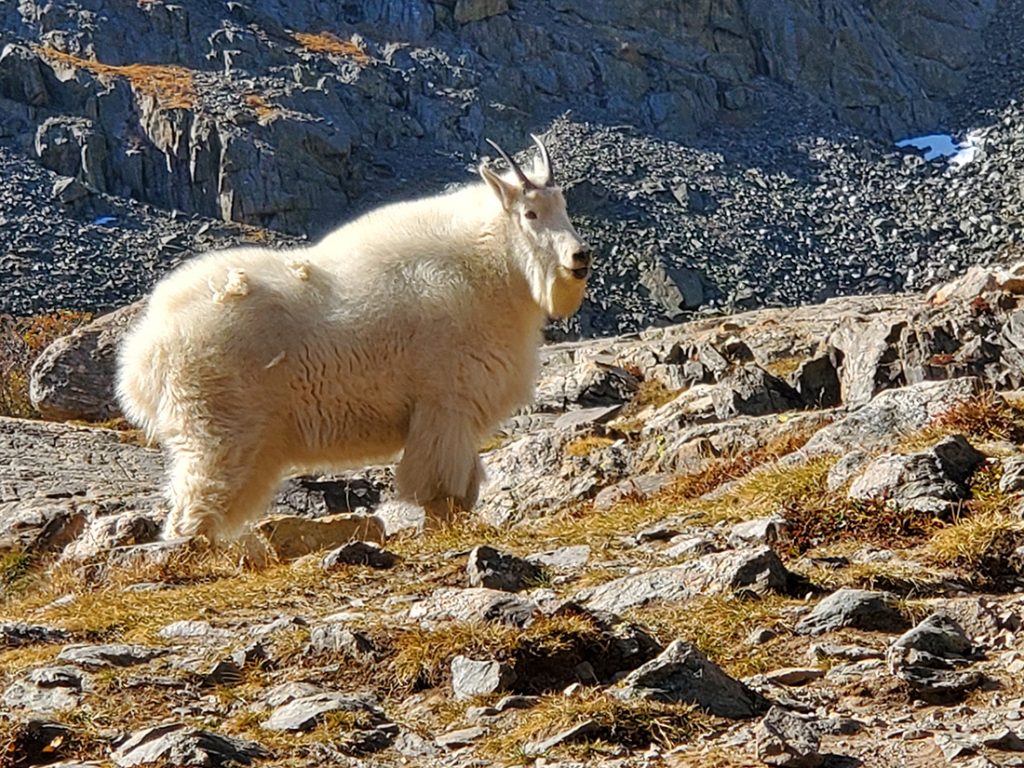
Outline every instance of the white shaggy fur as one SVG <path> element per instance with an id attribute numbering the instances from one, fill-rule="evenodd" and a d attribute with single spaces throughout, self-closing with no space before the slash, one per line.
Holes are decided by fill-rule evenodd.
<path id="1" fill-rule="evenodd" d="M 382 460 L 405 448 L 395 477 L 400 498 L 422 504 L 433 518 L 443 517 L 453 503 L 467 509 L 475 503 L 482 475 L 477 449 L 499 421 L 531 397 L 544 318 L 575 313 L 583 297 L 589 254 L 570 223 L 558 187 L 533 187 L 481 166 L 483 181 L 450 194 L 384 206 L 340 228 L 315 245 L 286 252 L 247 247 L 205 254 L 181 266 L 159 283 L 121 348 L 117 394 L 127 417 L 164 446 L 169 458 L 169 512 L 164 536 L 204 535 L 214 541 L 230 537 L 265 511 L 283 476 L 297 471 Z"/>

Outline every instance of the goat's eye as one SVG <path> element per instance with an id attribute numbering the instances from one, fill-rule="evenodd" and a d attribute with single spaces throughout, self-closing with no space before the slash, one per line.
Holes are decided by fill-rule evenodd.
<path id="1" fill-rule="evenodd" d="M 537 216 L 536 212 L 527 210 L 525 213 L 525 217 L 532 220 L 537 218 Z"/>

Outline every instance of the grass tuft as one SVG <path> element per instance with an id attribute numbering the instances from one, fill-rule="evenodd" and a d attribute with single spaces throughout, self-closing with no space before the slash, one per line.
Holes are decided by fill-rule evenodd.
<path id="1" fill-rule="evenodd" d="M 698 597 L 684 604 L 664 602 L 633 610 L 627 616 L 648 626 L 663 645 L 679 638 L 692 643 L 713 661 L 734 677 L 743 677 L 764 672 L 799 660 L 795 657 L 787 663 L 785 650 L 775 640 L 752 648 L 745 641 L 754 629 L 762 627 L 780 630 L 780 637 L 789 635 L 784 609 L 788 606 L 799 604 L 791 599 L 775 596 L 749 599 L 722 595 L 708 595 Z"/>
<path id="2" fill-rule="evenodd" d="M 41 54 L 50 61 L 86 70 L 98 76 L 126 79 L 136 93 L 153 98 L 161 109 L 192 109 L 198 100 L 192 70 L 176 65 L 153 65 L 143 64 L 121 65 L 110 65 L 91 59 L 87 59 L 63 52 L 49 46 L 43 46 L 40 50 Z"/>
<path id="3" fill-rule="evenodd" d="M 574 439 L 565 446 L 565 451 L 567 455 L 575 457 L 585 457 L 596 451 L 600 451 L 614 444 L 615 440 L 607 436 L 587 435 Z"/>
<path id="4" fill-rule="evenodd" d="M 481 754 L 493 757 L 520 760 L 527 757 L 522 750 L 527 743 L 541 740 L 562 731 L 587 722 L 594 724 L 584 741 L 559 747 L 557 751 L 579 759 L 598 754 L 617 754 L 618 748 L 641 749 L 653 744 L 665 749 L 670 748 L 708 730 L 710 719 L 691 706 L 647 701 L 624 701 L 605 693 L 594 691 L 568 698 L 561 696 L 545 697 L 512 727 L 485 740 L 480 747 Z"/>
<path id="5" fill-rule="evenodd" d="M 350 59 L 361 65 L 367 64 L 370 60 L 365 48 L 361 43 L 354 39 L 345 40 L 327 31 L 316 33 L 293 32 L 292 37 L 297 43 L 306 49 L 313 52 L 337 55 Z"/>
<path id="6" fill-rule="evenodd" d="M 457 655 L 508 662 L 517 670 L 521 681 L 530 687 L 521 692 L 537 693 L 566 684 L 574 666 L 587 657 L 598 655 L 605 641 L 600 628 L 589 615 L 563 615 L 551 617 L 540 617 L 525 629 L 490 623 L 451 622 L 432 628 L 413 627 L 388 640 L 393 652 L 390 662 L 391 677 L 400 688 L 419 689 L 438 686 L 446 683 L 449 677 L 451 660 Z"/>

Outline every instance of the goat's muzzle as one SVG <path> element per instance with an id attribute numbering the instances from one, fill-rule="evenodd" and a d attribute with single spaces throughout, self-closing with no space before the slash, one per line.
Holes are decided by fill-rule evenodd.
<path id="1" fill-rule="evenodd" d="M 581 280 L 586 279 L 589 274 L 593 256 L 593 251 L 588 248 L 584 248 L 573 254 L 573 267 L 571 271 L 576 278 Z"/>

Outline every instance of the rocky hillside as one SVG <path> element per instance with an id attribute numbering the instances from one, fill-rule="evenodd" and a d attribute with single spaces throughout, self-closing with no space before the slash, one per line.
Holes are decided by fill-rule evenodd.
<path id="1" fill-rule="evenodd" d="M 162 461 L 133 432 L 0 418 L 0 766 L 98 765 L 451 766 L 518 764 L 619 768 L 781 766 L 1005 766 L 1020 765 L 1024 604 L 1024 463 L 1024 263 L 1010 270 L 974 270 L 929 295 L 844 298 L 813 307 L 763 310 L 546 349 L 535 406 L 510 420 L 483 455 L 490 479 L 475 514 L 441 531 L 420 533 L 411 510 L 391 501 L 391 468 L 291 480 L 254 536 L 231 552 L 209 552 L 193 541 L 158 541 Z M 84 393 L 103 391 L 105 344 L 116 343 L 124 317 L 77 330 L 36 368 L 33 388 L 66 419 L 90 415 Z"/>
<path id="2" fill-rule="evenodd" d="M 108 310 L 140 297 L 159 275 L 193 252 L 240 241 L 288 243 L 315 237 L 370 205 L 468 180 L 487 136 L 516 149 L 531 131 L 547 132 L 579 226 L 599 244 L 600 260 L 589 306 L 561 333 L 607 335 L 680 319 L 688 314 L 820 301 L 828 296 L 919 289 L 960 273 L 970 264 L 1008 258 L 1019 246 L 1024 118 L 1020 111 L 1024 6 L 1019 0 L 881 3 L 737 0 L 610 2 L 480 0 L 340 3 L 215 2 L 201 4 L 91 0 L 83 2 L 8 3 L 0 7 L 0 255 L 0 311 L 22 314 L 54 308 Z M 956 171 L 893 147 L 893 139 L 937 130 L 963 136 L 971 128 L 981 146 L 981 158 Z"/>

